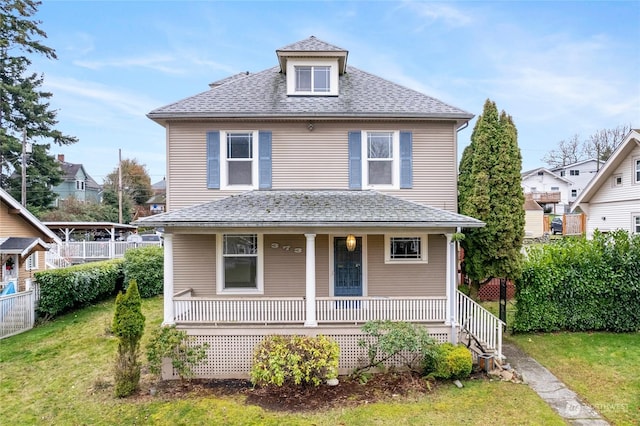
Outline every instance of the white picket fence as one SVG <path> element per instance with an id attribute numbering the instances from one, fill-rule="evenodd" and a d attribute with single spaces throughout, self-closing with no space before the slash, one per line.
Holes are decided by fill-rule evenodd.
<path id="1" fill-rule="evenodd" d="M 38 297 L 38 287 L 34 286 L 33 288 L 27 291 L 21 292 L 0 297 L 0 339 L 24 332 L 33 328 L 35 321 L 35 310 Z"/>

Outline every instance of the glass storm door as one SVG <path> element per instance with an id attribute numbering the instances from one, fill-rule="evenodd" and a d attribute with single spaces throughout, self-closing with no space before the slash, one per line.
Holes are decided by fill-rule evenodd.
<path id="1" fill-rule="evenodd" d="M 357 297 L 362 296 L 362 237 L 356 237 L 356 247 L 354 251 L 349 252 L 346 247 L 346 237 L 336 237 L 334 240 L 334 295 L 338 297 L 343 296 L 352 296 Z"/>

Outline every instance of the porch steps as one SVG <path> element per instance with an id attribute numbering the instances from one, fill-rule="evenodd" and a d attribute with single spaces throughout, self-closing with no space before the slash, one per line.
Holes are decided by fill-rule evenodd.
<path id="1" fill-rule="evenodd" d="M 505 323 L 464 294 L 457 290 L 457 308 L 456 317 L 458 325 L 458 337 L 461 343 L 466 344 L 475 356 L 480 355 L 492 354 L 499 361 L 503 359 L 502 348 L 502 333 Z"/>

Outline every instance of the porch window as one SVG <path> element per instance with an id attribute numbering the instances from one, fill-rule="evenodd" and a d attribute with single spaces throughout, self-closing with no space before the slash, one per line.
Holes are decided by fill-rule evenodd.
<path id="1" fill-rule="evenodd" d="M 385 263 L 427 263 L 427 235 L 385 235 Z"/>
<path id="2" fill-rule="evenodd" d="M 26 270 L 28 271 L 33 270 L 37 270 L 38 268 L 38 252 L 34 252 L 27 258 L 26 265 Z"/>
<path id="3" fill-rule="evenodd" d="M 259 235 L 255 234 L 224 234 L 222 240 L 220 269 L 223 275 L 218 280 L 222 285 L 218 286 L 220 291 L 241 292 L 239 293 L 261 291 L 261 274 L 259 250 L 261 239 Z"/>

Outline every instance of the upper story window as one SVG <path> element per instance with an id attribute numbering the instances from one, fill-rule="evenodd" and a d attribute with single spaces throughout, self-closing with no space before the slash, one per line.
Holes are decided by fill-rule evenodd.
<path id="1" fill-rule="evenodd" d="M 577 197 L 577 191 L 576 189 L 572 189 L 571 192 L 571 197 L 573 198 Z"/>
<path id="2" fill-rule="evenodd" d="M 633 221 L 634 219 L 632 230 L 633 228 L 633 233 L 638 234 L 640 234 L 640 215 L 637 215 L 633 217 Z"/>
<path id="3" fill-rule="evenodd" d="M 364 156 L 366 160 L 365 171 L 365 176 L 366 184 L 370 186 L 377 186 L 381 185 L 388 186 L 396 186 L 398 180 L 393 178 L 397 175 L 398 161 L 397 162 L 398 142 L 397 132 L 366 132 L 366 152 Z"/>
<path id="4" fill-rule="evenodd" d="M 580 172 L 580 170 L 570 170 L 570 176 L 579 176 Z"/>
<path id="5" fill-rule="evenodd" d="M 287 62 L 287 95 L 313 96 L 337 96 L 339 79 L 337 58 L 290 58 Z"/>
<path id="6" fill-rule="evenodd" d="M 543 176 L 544 174 L 544 172 L 542 171 L 538 171 L 537 174 L 539 176 Z"/>
<path id="7" fill-rule="evenodd" d="M 560 172 L 560 176 L 563 177 L 565 176 L 565 171 L 563 170 L 561 171 Z"/>
<path id="8" fill-rule="evenodd" d="M 613 187 L 617 187 L 622 186 L 623 182 L 622 181 L 622 175 L 620 174 L 616 174 L 612 176 L 612 185 Z"/>
<path id="9" fill-rule="evenodd" d="M 243 186 L 254 186 L 255 167 L 253 143 L 253 133 L 226 133 L 226 150 L 225 154 L 226 176 L 226 182 L 228 186 L 240 185 Z"/>
<path id="10" fill-rule="evenodd" d="M 330 73 L 331 67 L 327 66 L 295 66 L 296 92 L 330 93 Z"/>
<path id="11" fill-rule="evenodd" d="M 76 190 L 83 191 L 85 190 L 85 182 L 81 180 L 77 180 L 76 183 Z"/>
<path id="12" fill-rule="evenodd" d="M 558 191 L 561 189 L 557 186 L 553 186 L 549 189 L 551 189 L 551 191 Z"/>
<path id="13" fill-rule="evenodd" d="M 635 183 L 640 183 L 640 160 L 639 158 L 635 158 L 637 159 L 634 159 L 635 169 L 634 167 L 635 174 L 634 172 Z"/>

